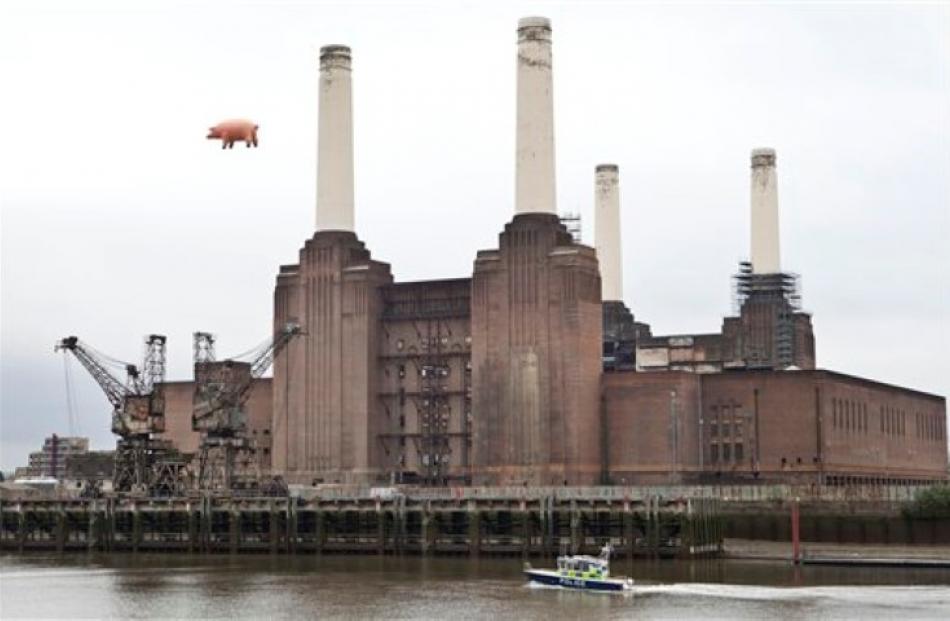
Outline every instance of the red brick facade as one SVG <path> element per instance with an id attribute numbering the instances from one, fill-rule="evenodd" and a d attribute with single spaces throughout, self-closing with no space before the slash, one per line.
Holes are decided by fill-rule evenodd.
<path id="1" fill-rule="evenodd" d="M 273 420 L 273 468 L 291 482 L 309 483 L 313 481 L 356 482 L 379 478 L 381 458 L 377 436 L 382 432 L 377 415 L 378 369 L 376 360 L 380 339 L 380 319 L 382 312 L 381 286 L 393 282 L 388 265 L 374 260 L 353 233 L 323 230 L 306 242 L 297 265 L 282 267 L 277 279 L 274 303 L 274 327 L 277 331 L 290 321 L 299 323 L 305 333 L 293 340 L 274 361 Z"/>
<path id="2" fill-rule="evenodd" d="M 602 345 L 602 310 L 600 300 L 600 281 L 596 256 L 593 249 L 576 244 L 554 214 L 517 214 L 500 236 L 498 250 L 478 252 L 472 283 L 473 482 L 480 483 L 588 484 L 598 482 L 601 475 L 599 393 Z"/>
<path id="3" fill-rule="evenodd" d="M 740 371 L 711 374 L 674 372 L 605 374 L 603 384 L 605 415 L 608 430 L 607 465 L 610 481 L 632 483 L 770 481 L 835 484 L 856 483 L 917 482 L 948 479 L 945 398 L 819 369 L 815 371 Z"/>
<path id="4" fill-rule="evenodd" d="M 272 471 L 292 482 L 412 483 L 447 484 L 593 484 L 602 482 L 642 484 L 749 481 L 847 483 L 921 482 L 947 479 L 946 402 L 942 397 L 822 370 L 735 370 L 695 373 L 729 357 L 718 334 L 644 339 L 659 366 L 683 370 L 602 373 L 603 320 L 597 259 L 593 249 L 575 243 L 554 215 L 520 214 L 500 234 L 498 249 L 478 252 L 472 278 L 393 284 L 388 265 L 375 261 L 352 233 L 320 232 L 304 245 L 297 265 L 281 267 L 274 296 L 274 327 L 296 320 L 305 330 L 275 359 L 274 380 L 258 380 L 248 403 L 249 428 Z M 166 436 L 185 452 L 196 450 L 199 436 L 191 429 L 194 383 L 165 383 Z M 794 316 L 796 352 L 814 360 L 814 342 L 808 315 Z M 743 332 L 738 319 L 726 319 L 723 335 Z"/>

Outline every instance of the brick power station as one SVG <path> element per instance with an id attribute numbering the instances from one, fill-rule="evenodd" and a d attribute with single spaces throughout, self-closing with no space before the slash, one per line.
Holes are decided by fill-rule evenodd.
<path id="1" fill-rule="evenodd" d="M 477 251 L 471 276 L 441 280 L 395 283 L 389 265 L 373 257 L 354 229 L 351 52 L 346 46 L 325 46 L 320 55 L 316 232 L 302 246 L 297 263 L 279 268 L 274 293 L 274 329 L 296 322 L 304 331 L 275 358 L 273 379 L 258 379 L 246 408 L 261 467 L 294 483 L 553 485 L 781 482 L 828 484 L 924 482 L 947 479 L 946 402 L 942 397 L 817 368 L 811 316 L 801 310 L 797 277 L 780 268 L 776 160 L 773 149 L 754 149 L 751 158 L 751 260 L 739 266 L 734 282 L 737 313 L 724 319 L 720 333 L 658 336 L 623 303 L 618 166 L 601 164 L 594 169 L 596 249 L 579 243 L 557 217 L 550 21 L 525 17 L 518 27 L 516 190 L 515 213 L 499 235 L 497 247 Z M 194 383 L 166 382 L 166 436 L 188 453 L 199 445 L 190 423 Z"/>

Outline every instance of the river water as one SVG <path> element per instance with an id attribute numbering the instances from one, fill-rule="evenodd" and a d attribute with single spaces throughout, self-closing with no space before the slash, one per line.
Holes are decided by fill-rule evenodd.
<path id="1" fill-rule="evenodd" d="M 230 617 L 235 618 L 413 618 L 452 619 L 475 618 L 542 619 L 562 618 L 715 619 L 853 618 L 858 619 L 950 619 L 950 570 L 802 567 L 768 561 L 615 561 L 612 571 L 632 576 L 638 583 L 631 595 L 597 594 L 525 585 L 519 559 L 493 559 L 344 556 L 253 556 L 149 554 L 0 555 L 0 617 L 7 618 L 156 618 Z"/>

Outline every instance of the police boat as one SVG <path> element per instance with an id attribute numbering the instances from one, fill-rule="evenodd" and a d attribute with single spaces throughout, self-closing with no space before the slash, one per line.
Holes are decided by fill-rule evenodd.
<path id="1" fill-rule="evenodd" d="M 633 580 L 625 577 L 610 577 L 609 560 L 611 547 L 609 543 L 602 548 L 599 556 L 595 557 L 587 555 L 562 555 L 557 558 L 557 570 L 535 569 L 529 563 L 525 563 L 524 572 L 531 582 L 548 585 L 574 589 L 598 591 L 619 592 L 633 590 Z"/>

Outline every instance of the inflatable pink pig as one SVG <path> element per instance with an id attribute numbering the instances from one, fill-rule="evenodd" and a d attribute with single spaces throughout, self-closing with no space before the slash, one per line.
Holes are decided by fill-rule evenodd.
<path id="1" fill-rule="evenodd" d="M 222 142 L 222 149 L 227 148 L 233 148 L 235 141 L 244 141 L 248 148 L 252 146 L 257 147 L 258 143 L 257 136 L 257 131 L 259 126 L 248 120 L 229 120 L 217 124 L 209 129 L 209 133 L 206 138 L 209 139 L 220 139 Z"/>

